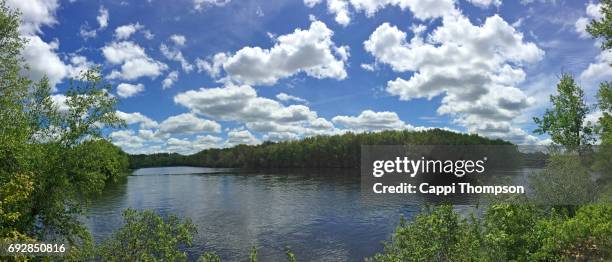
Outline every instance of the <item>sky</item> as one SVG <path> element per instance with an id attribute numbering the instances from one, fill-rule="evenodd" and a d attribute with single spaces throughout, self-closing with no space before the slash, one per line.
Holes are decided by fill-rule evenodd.
<path id="1" fill-rule="evenodd" d="M 529 0 L 516 1 L 488 0 L 178 0 L 171 1 L 153 0 L 126 1 L 116 0 L 7 0 L 8 5 L 22 12 L 21 35 L 29 41 L 22 54 L 30 67 L 29 75 L 36 80 L 46 75 L 54 86 L 52 97 L 60 110 L 64 109 L 69 80 L 88 68 L 99 66 L 106 82 L 113 85 L 112 95 L 118 98 L 117 114 L 127 122 L 128 128 L 105 130 L 111 141 L 130 153 L 176 152 L 187 155 L 208 148 L 297 139 L 311 136 L 385 130 L 422 130 L 438 128 L 508 140 L 518 144 L 541 144 L 550 142 L 549 137 L 535 135 L 532 118 L 543 114 L 561 74 L 570 72 L 585 90 L 587 103 L 594 103 L 599 81 L 612 80 L 612 53 L 601 51 L 599 42 L 589 36 L 585 29 L 590 20 L 602 18 L 598 2 Z M 594 109 L 587 119 L 596 120 L 601 113 Z"/>

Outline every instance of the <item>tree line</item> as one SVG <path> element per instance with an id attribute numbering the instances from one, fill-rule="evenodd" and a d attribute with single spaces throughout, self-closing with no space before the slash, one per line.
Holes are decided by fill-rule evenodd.
<path id="1" fill-rule="evenodd" d="M 207 149 L 194 154 L 185 156 L 178 154 L 161 153 L 148 155 L 130 155 L 130 168 L 136 168 L 158 166 L 185 165 L 211 167 L 269 168 L 358 168 L 360 164 L 361 145 L 513 145 L 509 142 L 499 139 L 490 139 L 474 134 L 463 134 L 440 129 L 432 129 L 421 131 L 389 131 L 358 133 L 351 132 L 340 135 L 327 136 L 323 135 L 305 138 L 301 140 L 274 142 L 265 142 L 259 145 L 239 145 L 229 148 L 223 148 Z"/>

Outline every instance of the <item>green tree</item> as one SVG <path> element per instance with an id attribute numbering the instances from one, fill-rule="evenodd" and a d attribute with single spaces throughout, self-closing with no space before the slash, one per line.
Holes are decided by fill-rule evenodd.
<path id="1" fill-rule="evenodd" d="M 601 12 L 603 16 L 601 20 L 594 20 L 587 26 L 587 30 L 593 37 L 598 38 L 602 38 L 602 49 L 612 49 L 612 0 L 601 0 L 602 7 Z"/>
<path id="2" fill-rule="evenodd" d="M 7 7 L 4 1 L 0 1 L 0 197 L 0 240 L 51 240 L 68 241 L 72 247 L 70 251 L 76 254 L 90 242 L 90 234 L 78 219 L 83 213 L 87 197 L 102 190 L 105 185 L 125 175 L 127 156 L 103 138 L 102 129 L 121 126 L 122 122 L 115 114 L 117 100 L 110 95 L 110 85 L 104 85 L 97 69 L 85 71 L 81 78 L 71 82 L 66 97 L 66 105 L 60 108 L 53 101 L 49 81 L 45 78 L 35 83 L 27 78 L 28 68 L 20 56 L 25 42 L 19 35 L 19 14 Z"/>
<path id="3" fill-rule="evenodd" d="M 602 144 L 607 145 L 612 145 L 612 82 L 607 81 L 600 84 L 600 86 L 597 97 L 598 97 L 598 106 L 602 112 L 602 115 L 599 120 L 599 132 Z"/>
<path id="4" fill-rule="evenodd" d="M 398 227 L 389 242 L 385 243 L 384 252 L 376 255 L 369 260 L 378 261 L 476 261 L 480 258 L 484 259 L 480 251 L 481 243 L 479 232 L 478 223 L 474 218 L 470 224 L 466 219 L 460 218 L 458 214 L 454 212 L 452 206 L 448 205 L 443 205 L 423 212 L 415 217 L 412 222 L 407 223 L 402 219 Z"/>
<path id="5" fill-rule="evenodd" d="M 571 75 L 567 74 L 563 74 L 557 87 L 558 95 L 551 95 L 550 99 L 553 105 L 553 109 L 547 109 L 542 118 L 534 117 L 533 120 L 539 126 L 533 133 L 540 134 L 549 134 L 553 142 L 557 144 L 562 145 L 569 150 L 573 151 L 582 149 L 581 146 L 590 144 L 593 140 L 593 131 L 591 125 L 585 125 L 585 116 L 589 113 L 589 109 L 584 100 L 584 92 L 576 83 Z"/>
<path id="6" fill-rule="evenodd" d="M 183 221 L 174 215 L 170 215 L 166 219 L 149 210 L 139 212 L 133 209 L 126 209 L 123 214 L 125 224 L 120 228 L 110 237 L 104 241 L 98 249 L 98 258 L 104 261 L 185 261 L 188 255 L 180 249 L 191 245 L 196 228 L 188 218 Z M 205 255 L 206 259 L 212 259 L 213 253 Z M 205 261 L 216 261 L 214 260 L 203 260 Z"/>

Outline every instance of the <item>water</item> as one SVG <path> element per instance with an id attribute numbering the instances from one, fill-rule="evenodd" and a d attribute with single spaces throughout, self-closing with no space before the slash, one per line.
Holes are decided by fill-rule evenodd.
<path id="1" fill-rule="evenodd" d="M 383 241 L 387 240 L 396 227 L 401 215 L 409 219 L 421 209 L 416 202 L 402 204 L 367 200 L 360 192 L 359 171 L 333 171 L 329 172 L 311 171 L 302 172 L 230 173 L 223 169 L 185 167 L 167 167 L 163 168 L 148 168 L 136 170 L 124 183 L 117 184 L 106 190 L 102 196 L 93 202 L 86 222 L 97 242 L 110 234 L 122 224 L 121 211 L 126 208 L 153 209 L 162 214 L 174 214 L 192 219 L 198 230 L 193 246 L 187 250 L 192 261 L 205 251 L 214 251 L 226 261 L 246 261 L 251 246 L 257 246 L 260 261 L 279 261 L 285 259 L 285 251 L 288 246 L 301 261 L 359 261 L 383 250 Z"/>

